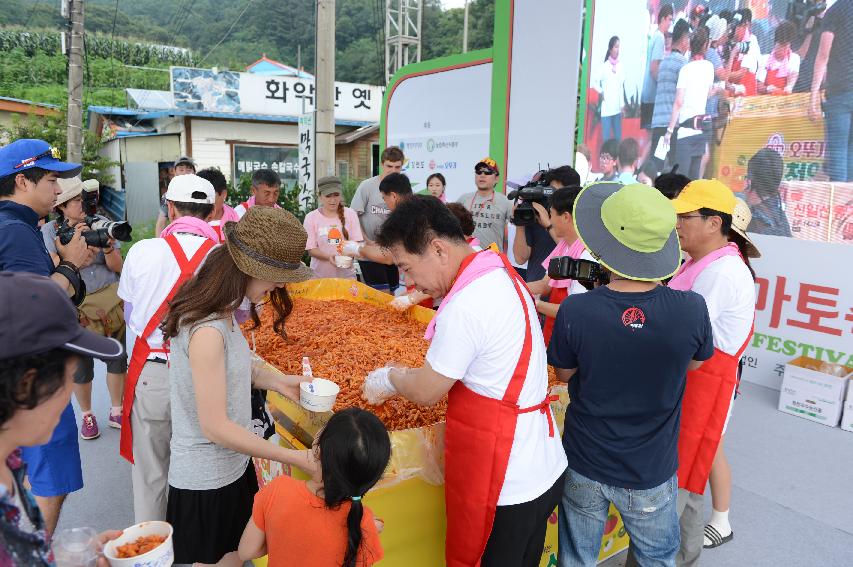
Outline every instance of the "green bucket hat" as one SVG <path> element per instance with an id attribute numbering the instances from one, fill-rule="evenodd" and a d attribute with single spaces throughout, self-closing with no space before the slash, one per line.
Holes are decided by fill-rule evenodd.
<path id="1" fill-rule="evenodd" d="M 672 277 L 680 266 L 682 257 L 676 229 L 676 214 L 671 202 L 656 189 L 642 184 L 623 185 L 617 182 L 602 182 L 589 185 L 582 190 L 575 201 L 573 219 L 576 230 L 582 242 L 594 257 L 609 270 L 619 275 L 633 280 L 654 281 Z"/>

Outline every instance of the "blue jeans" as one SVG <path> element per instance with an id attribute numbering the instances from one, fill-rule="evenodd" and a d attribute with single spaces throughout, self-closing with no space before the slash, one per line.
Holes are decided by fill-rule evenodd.
<path id="1" fill-rule="evenodd" d="M 825 114 L 825 120 L 824 124 L 827 149 L 826 169 L 831 181 L 853 181 L 853 128 L 851 128 L 851 119 L 853 119 L 853 92 L 846 92 L 842 94 L 827 97 L 824 108 Z"/>
<path id="2" fill-rule="evenodd" d="M 676 508 L 677 480 L 675 475 L 659 486 L 645 490 L 635 490 L 609 486 L 587 478 L 568 468 L 566 474 L 564 491 L 559 511 L 559 554 L 561 567 L 591 567 L 596 565 L 610 502 L 615 506 L 620 513 L 637 559 L 642 567 L 675 567 L 677 554 L 680 544 L 680 526 Z"/>
<path id="3" fill-rule="evenodd" d="M 602 130 L 602 142 L 606 141 L 610 139 L 621 140 L 622 132 L 621 124 L 622 120 L 621 112 L 620 114 L 609 116 L 601 116 Z"/>

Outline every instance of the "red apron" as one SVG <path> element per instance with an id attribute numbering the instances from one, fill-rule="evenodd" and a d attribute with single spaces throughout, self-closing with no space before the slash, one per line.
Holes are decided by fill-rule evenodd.
<path id="1" fill-rule="evenodd" d="M 531 322 L 522 289 L 529 294 L 525 283 L 517 274 L 505 256 L 501 254 L 507 273 L 512 279 L 525 316 L 525 335 L 520 357 L 503 398 L 499 400 L 477 394 L 458 381 L 449 392 L 445 436 L 445 488 L 447 521 L 446 552 L 447 567 L 478 567 L 492 529 L 497 503 L 503 484 L 513 443 L 518 414 L 539 411 L 548 418 L 550 434 L 554 436 L 554 425 L 550 407 L 551 397 L 547 396 L 540 404 L 520 410 L 517 403 L 525 381 L 532 350 Z M 468 265 L 464 263 L 459 273 Z"/>
<path id="2" fill-rule="evenodd" d="M 131 413 L 135 396 L 135 390 L 142 370 L 150 354 L 158 352 L 165 353 L 170 352 L 165 342 L 162 348 L 153 349 L 148 343 L 148 339 L 156 328 L 160 325 L 168 309 L 168 303 L 180 289 L 181 285 L 191 278 L 215 243 L 207 238 L 192 258 L 188 260 L 183 250 L 174 235 L 168 235 L 164 239 L 171 249 L 180 269 L 180 275 L 162 303 L 147 324 L 141 335 L 136 339 L 127 372 L 122 407 L 122 425 L 120 437 L 120 454 L 130 462 L 134 464 L 133 449 L 133 436 L 131 424 Z"/>
<path id="3" fill-rule="evenodd" d="M 750 341 L 753 333 L 753 326 L 746 340 L 737 353 L 733 356 L 715 348 L 714 355 L 699 368 L 688 373 L 682 405 L 682 412 L 678 448 L 679 467 L 678 472 L 679 487 L 697 494 L 703 494 L 710 475 L 711 467 L 721 439 L 725 422 L 736 386 L 739 360 Z"/>
<path id="4" fill-rule="evenodd" d="M 757 83 L 756 74 L 748 69 L 743 76 L 739 83 L 744 87 L 745 91 L 742 96 L 753 96 L 757 94 Z M 742 69 L 741 62 L 743 56 L 742 54 L 736 58 L 732 66 L 732 72 L 738 71 Z"/>
<path id="5" fill-rule="evenodd" d="M 564 287 L 555 287 L 550 289 L 548 303 L 560 305 L 568 296 L 568 288 Z M 546 346 L 550 345 L 550 340 L 552 335 L 556 319 L 553 317 L 546 316 L 544 321 L 543 334 Z"/>
<path id="6" fill-rule="evenodd" d="M 787 86 L 788 76 L 780 76 L 775 69 L 771 69 L 767 71 L 765 81 L 765 86 L 772 85 L 778 89 L 775 94 L 785 94 L 784 91 L 785 87 Z"/>

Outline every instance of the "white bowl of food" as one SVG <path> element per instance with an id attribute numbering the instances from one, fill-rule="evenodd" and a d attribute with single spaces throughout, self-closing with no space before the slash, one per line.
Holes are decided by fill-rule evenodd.
<path id="1" fill-rule="evenodd" d="M 349 256 L 339 255 L 334 256 L 334 264 L 339 268 L 348 269 L 352 267 L 353 263 L 353 258 Z"/>
<path id="2" fill-rule="evenodd" d="M 341 387 L 329 380 L 321 378 L 313 378 L 312 380 L 300 383 L 300 402 L 303 408 L 313 412 L 326 412 L 331 411 Z"/>
<path id="3" fill-rule="evenodd" d="M 160 521 L 149 521 L 140 523 L 125 529 L 120 537 L 105 544 L 103 552 L 111 567 L 170 567 L 174 561 L 173 538 L 173 528 L 168 522 Z"/>

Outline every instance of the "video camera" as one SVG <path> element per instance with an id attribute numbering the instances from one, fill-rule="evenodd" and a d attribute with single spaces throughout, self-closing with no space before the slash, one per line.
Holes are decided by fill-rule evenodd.
<path id="1" fill-rule="evenodd" d="M 549 206 L 549 200 L 554 190 L 550 185 L 550 178 L 547 170 L 540 170 L 531 179 L 527 184 L 507 194 L 507 198 L 512 201 L 519 200 L 511 221 L 515 226 L 525 226 L 537 224 L 536 213 L 532 203 L 538 203 L 547 209 Z"/>
<path id="2" fill-rule="evenodd" d="M 88 246 L 100 248 L 109 248 L 111 239 L 122 241 L 131 241 L 132 226 L 127 221 L 111 221 L 97 215 L 97 211 L 99 199 L 99 191 L 97 186 L 89 185 L 84 183 L 84 189 L 82 193 L 82 202 L 83 210 L 86 215 L 84 222 L 91 229 L 83 232 L 84 240 Z M 57 235 L 62 245 L 67 245 L 73 238 L 75 234 L 75 227 L 69 225 L 67 219 L 63 219 L 57 231 Z"/>
<path id="3" fill-rule="evenodd" d="M 577 281 L 589 290 L 596 285 L 604 285 L 609 283 L 610 276 L 608 271 L 603 269 L 599 263 L 593 261 L 582 259 L 575 259 L 568 256 L 554 257 L 549 262 L 547 274 L 549 278 L 556 280 L 572 279 Z"/>

